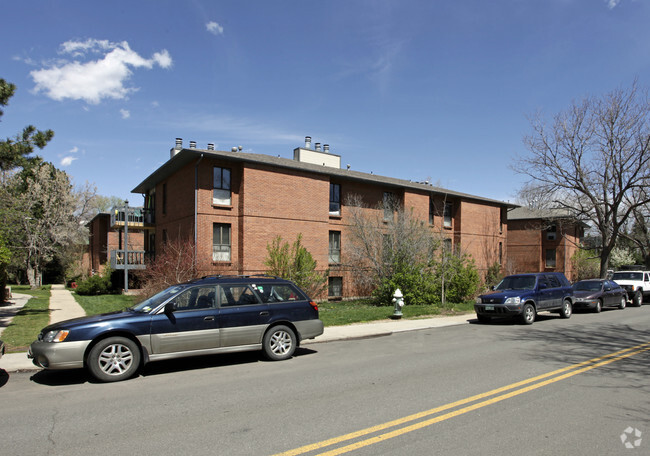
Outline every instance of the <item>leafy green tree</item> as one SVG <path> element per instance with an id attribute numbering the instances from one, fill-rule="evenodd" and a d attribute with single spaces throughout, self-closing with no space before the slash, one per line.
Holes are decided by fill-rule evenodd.
<path id="1" fill-rule="evenodd" d="M 315 298 L 319 296 L 324 292 L 327 282 L 329 271 L 321 272 L 317 271 L 317 263 L 311 254 L 302 244 L 302 234 L 299 234 L 292 245 L 287 242 L 283 242 L 281 236 L 277 236 L 272 243 L 267 245 L 268 256 L 265 262 L 268 274 L 276 276 L 293 281 L 311 297 Z"/>
<path id="2" fill-rule="evenodd" d="M 0 141 L 0 171 L 6 171 L 17 167 L 23 166 L 28 162 L 35 159 L 28 157 L 36 148 L 42 149 L 51 140 L 54 135 L 53 130 L 38 130 L 32 125 L 28 125 L 21 133 L 12 138 L 8 138 L 4 141 Z M 7 82 L 0 78 L 0 107 L 7 106 L 16 89 L 15 85 Z M 0 109 L 0 117 L 4 114 L 4 110 Z"/>

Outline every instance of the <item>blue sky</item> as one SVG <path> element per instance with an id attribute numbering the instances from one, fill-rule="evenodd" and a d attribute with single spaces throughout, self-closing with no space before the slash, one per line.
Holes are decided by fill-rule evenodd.
<path id="1" fill-rule="evenodd" d="M 636 77 L 641 87 L 650 87 L 650 0 L 552 0 L 358 1 L 354 0 L 306 1 L 180 1 L 158 0 L 97 2 L 9 0 L 3 3 L 3 25 L 0 30 L 0 76 L 18 87 L 5 112 L 0 127 L 0 137 L 13 136 L 28 124 L 55 131 L 55 138 L 40 154 L 73 177 L 75 184 L 96 183 L 99 195 L 126 197 L 133 204 L 142 204 L 142 198 L 129 192 L 167 159 L 176 137 L 196 141 L 200 149 L 213 142 L 219 151 L 242 145 L 243 151 L 292 158 L 293 148 L 303 145 L 305 135 L 327 145 L 355 170 L 404 179 L 429 180 L 448 189 L 511 202 L 525 179 L 509 167 L 517 155 L 527 154 L 521 138 L 531 131 L 528 117 L 538 111 L 550 116 L 568 107 L 572 101 L 631 85 Z"/>

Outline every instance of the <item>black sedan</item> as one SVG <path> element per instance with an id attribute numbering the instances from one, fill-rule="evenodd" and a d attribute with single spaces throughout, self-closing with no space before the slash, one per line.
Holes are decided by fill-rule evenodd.
<path id="1" fill-rule="evenodd" d="M 574 291 L 574 308 L 587 308 L 592 310 L 597 313 L 601 311 L 603 307 L 617 307 L 622 310 L 626 307 L 627 299 L 627 293 L 623 288 L 613 281 L 604 279 L 589 279 L 577 282 L 572 286 Z"/>

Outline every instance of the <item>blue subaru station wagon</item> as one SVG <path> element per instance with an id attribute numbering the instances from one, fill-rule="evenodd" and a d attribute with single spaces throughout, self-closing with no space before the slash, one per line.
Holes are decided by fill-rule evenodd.
<path id="1" fill-rule="evenodd" d="M 302 340 L 315 338 L 323 333 L 324 327 L 318 315 L 318 306 L 292 282 L 267 276 L 212 276 L 172 286 L 133 307 L 123 311 L 63 321 L 44 328 L 30 347 L 28 355 L 36 366 L 48 369 L 86 368 L 97 380 L 109 382 L 130 378 L 147 362 L 174 358 L 230 352 L 261 350 L 269 360 L 283 360 L 291 357 Z"/>
<path id="2" fill-rule="evenodd" d="M 491 293 L 481 295 L 476 298 L 475 309 L 479 322 L 488 322 L 494 317 L 513 317 L 518 318 L 525 324 L 532 324 L 535 320 L 537 313 L 543 311 L 558 312 L 562 318 L 569 318 L 572 313 L 574 296 L 571 284 L 562 273 L 553 272 L 551 273 L 532 273 L 507 276 L 495 287 Z"/>

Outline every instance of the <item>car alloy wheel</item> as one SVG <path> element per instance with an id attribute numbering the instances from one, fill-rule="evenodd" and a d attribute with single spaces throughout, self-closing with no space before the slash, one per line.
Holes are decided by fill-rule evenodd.
<path id="1" fill-rule="evenodd" d="M 534 306 L 531 304 L 525 304 L 522 311 L 522 321 L 524 324 L 529 325 L 533 323 L 535 319 L 535 314 L 536 314 Z"/>
<path id="2" fill-rule="evenodd" d="M 92 375 L 99 380 L 107 382 L 121 381 L 131 377 L 136 372 L 139 367 L 140 361 L 140 353 L 139 348 L 136 343 L 127 338 L 121 337 L 111 337 L 98 342 L 91 350 L 88 355 L 87 364 Z"/>
<path id="3" fill-rule="evenodd" d="M 563 303 L 562 307 L 560 311 L 560 316 L 563 318 L 570 318 L 570 317 L 572 313 L 572 305 L 570 300 L 566 299 Z"/>
<path id="4" fill-rule="evenodd" d="M 263 339 L 263 349 L 267 358 L 271 360 L 282 360 L 290 358 L 295 351 L 296 345 L 296 337 L 294 331 L 288 327 L 283 325 L 279 325 L 268 330 Z"/>
<path id="5" fill-rule="evenodd" d="M 627 303 L 627 299 L 626 296 L 623 296 L 621 299 L 621 301 L 618 307 L 620 308 L 618 309 L 625 309 Z"/>
<path id="6" fill-rule="evenodd" d="M 594 310 L 595 313 L 600 313 L 602 310 L 602 301 L 600 300 L 599 299 L 596 303 Z"/>

